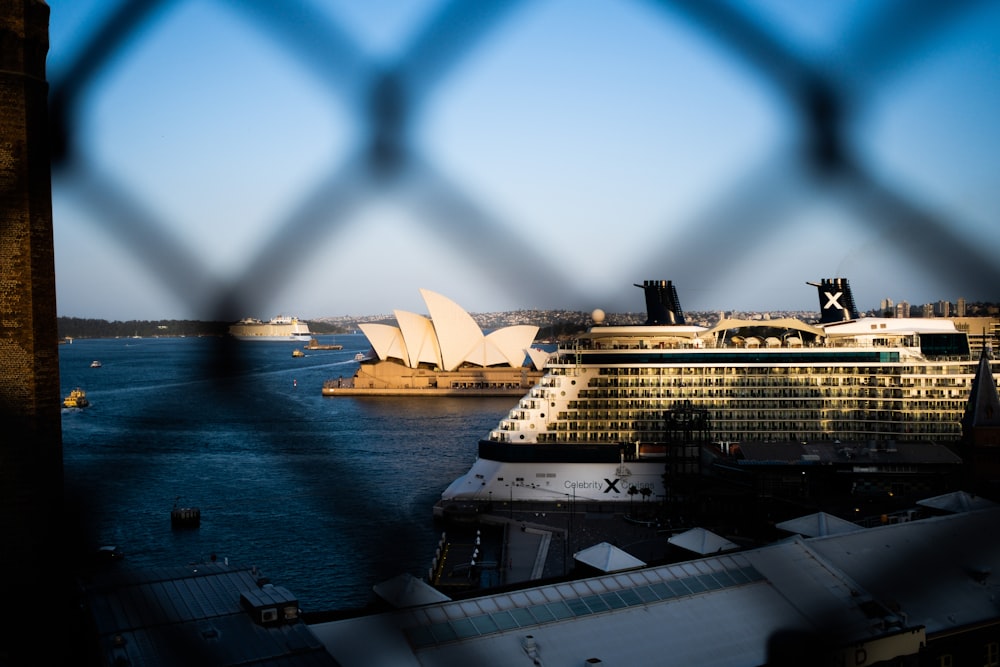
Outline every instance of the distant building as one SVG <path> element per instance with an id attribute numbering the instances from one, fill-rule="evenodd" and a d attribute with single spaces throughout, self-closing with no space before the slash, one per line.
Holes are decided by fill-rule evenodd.
<path id="1" fill-rule="evenodd" d="M 454 371 L 463 365 L 521 367 L 539 328 L 532 325 L 516 325 L 504 327 L 485 334 L 470 315 L 454 302 L 441 295 L 426 289 L 420 289 L 429 311 L 430 318 L 418 314 L 397 310 L 395 315 L 398 326 L 376 323 L 363 323 L 359 325 L 371 344 L 376 355 L 381 360 L 393 358 L 414 369 L 423 364 L 446 371 Z"/>
<path id="2" fill-rule="evenodd" d="M 400 310 L 394 311 L 396 326 L 380 322 L 358 323 L 372 347 L 373 356 L 362 360 L 353 377 L 346 382 L 341 378 L 325 381 L 322 392 L 324 396 L 375 395 L 523 396 L 541 377 L 549 352 L 531 346 L 540 328 L 534 325 L 518 324 L 499 327 L 485 334 L 473 317 L 450 299 L 429 290 L 421 289 L 430 317 Z"/>
<path id="3" fill-rule="evenodd" d="M 971 354 L 977 357 L 984 348 L 990 348 L 997 349 L 1000 342 L 1000 320 L 995 316 L 969 317 L 956 317 L 950 318 L 958 330 L 968 334 Z"/>

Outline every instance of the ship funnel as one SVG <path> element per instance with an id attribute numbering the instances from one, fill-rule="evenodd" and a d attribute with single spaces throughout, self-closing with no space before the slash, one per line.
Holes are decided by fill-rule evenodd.
<path id="1" fill-rule="evenodd" d="M 684 316 L 679 301 L 676 290 L 671 281 L 657 280 L 646 280 L 642 285 L 634 284 L 644 289 L 647 313 L 646 325 L 681 325 L 685 324 Z"/>
<path id="2" fill-rule="evenodd" d="M 820 324 L 826 324 L 845 321 L 859 318 L 848 280 L 843 278 L 833 278 L 831 279 L 822 279 L 820 283 L 807 282 L 807 284 L 817 287 L 819 296 L 821 315 Z"/>

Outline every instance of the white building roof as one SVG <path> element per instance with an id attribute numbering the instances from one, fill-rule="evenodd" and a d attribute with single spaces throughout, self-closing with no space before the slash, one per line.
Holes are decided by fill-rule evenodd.
<path id="1" fill-rule="evenodd" d="M 377 357 L 383 361 L 390 357 L 404 360 L 408 363 L 409 358 L 400 328 L 378 323 L 362 323 L 358 326 L 368 339 Z"/>
<path id="2" fill-rule="evenodd" d="M 876 598 L 895 604 L 911 625 L 924 625 L 928 635 L 951 632 L 958 628 L 996 619 L 998 615 L 996 599 L 1000 593 L 1000 583 L 994 573 L 1000 573 L 1000 531 L 995 530 L 1000 523 L 1000 508 L 978 510 L 869 529 L 853 533 L 809 540 L 810 548 L 832 566 L 844 571 L 863 589 Z"/>
<path id="3" fill-rule="evenodd" d="M 855 647 L 863 643 L 871 656 L 879 650 L 890 651 L 878 659 L 916 652 L 924 636 L 921 629 L 889 628 L 899 618 L 873 600 L 849 577 L 815 554 L 802 537 L 759 549 L 676 564 L 602 575 L 597 577 L 315 625 L 311 628 L 342 667 L 416 666 L 431 667 L 470 664 L 486 667 L 539 663 L 548 667 L 577 666 L 585 664 L 662 664 L 665 656 L 673 663 L 726 666 L 767 664 L 783 636 L 804 637 L 849 647 L 853 659 Z M 885 646 L 888 636 L 902 645 Z"/>
<path id="4" fill-rule="evenodd" d="M 824 512 L 819 512 L 774 524 L 777 528 L 792 533 L 796 533 L 808 537 L 813 537 L 845 533 L 864 530 L 862 526 Z"/>
<path id="5" fill-rule="evenodd" d="M 440 366 L 441 352 L 435 330 L 431 320 L 421 315 L 405 311 L 395 310 L 395 315 L 402 338 L 403 360 L 409 367 L 416 368 L 422 361 Z"/>
<path id="6" fill-rule="evenodd" d="M 646 563 L 607 542 L 603 542 L 574 553 L 575 560 L 605 572 L 616 572 L 644 567 Z"/>
<path id="7" fill-rule="evenodd" d="M 739 549 L 738 545 L 727 539 L 703 528 L 697 527 L 668 538 L 668 542 L 672 544 L 701 555 L 705 555 Z"/>
<path id="8" fill-rule="evenodd" d="M 502 365 L 521 367 L 539 328 L 531 325 L 518 325 L 506 327 L 484 334 L 471 316 L 453 301 L 430 290 L 420 289 L 431 317 L 398 310 L 394 312 L 398 326 L 372 323 L 358 324 L 380 360 L 397 359 L 411 368 L 417 368 L 420 363 L 428 363 L 445 371 L 454 371 L 465 363 L 484 367 Z M 538 355 L 530 355 L 534 364 Z"/>
<path id="9" fill-rule="evenodd" d="M 941 495 L 917 501 L 917 505 L 939 510 L 957 513 L 996 507 L 996 503 L 983 497 L 971 495 L 963 490 Z"/>
<path id="10" fill-rule="evenodd" d="M 404 573 L 372 587 L 375 593 L 381 598 L 395 607 L 399 608 L 422 605 L 430 603 L 449 601 L 450 598 L 425 582 L 408 573 Z"/>

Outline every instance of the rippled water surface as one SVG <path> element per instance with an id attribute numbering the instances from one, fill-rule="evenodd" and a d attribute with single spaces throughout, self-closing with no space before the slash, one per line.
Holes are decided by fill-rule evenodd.
<path id="1" fill-rule="evenodd" d="M 319 340 L 344 345 L 341 351 L 307 351 L 304 358 L 291 357 L 299 343 L 229 342 L 198 338 L 79 340 L 59 348 L 63 396 L 77 385 L 85 390 L 92 406 L 82 410 L 63 410 L 64 472 L 69 495 L 85 521 L 85 537 L 92 547 L 115 544 L 126 554 L 126 566 L 149 567 L 207 561 L 213 555 L 239 565 L 258 565 L 273 582 L 294 592 L 306 612 L 360 606 L 372 600 L 372 586 L 405 571 L 419 577 L 429 566 L 439 536 L 430 509 L 442 490 L 474 462 L 476 444 L 514 405 L 517 399 L 363 398 L 326 398 L 320 393 L 324 380 L 353 375 L 355 353 L 369 349 L 364 335 L 319 336 Z M 202 520 L 198 529 L 173 530 L 169 512 L 175 504 L 200 507 Z M 92 360 L 101 360 L 102 368 L 89 368 Z"/>

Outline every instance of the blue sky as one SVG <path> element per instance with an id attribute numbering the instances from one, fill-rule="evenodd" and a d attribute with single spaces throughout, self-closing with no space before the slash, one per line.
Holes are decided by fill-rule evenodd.
<path id="1" fill-rule="evenodd" d="M 53 167 L 53 204 L 59 315 L 116 319 L 361 315 L 425 309 L 417 288 L 439 291 L 472 312 L 538 307 L 642 311 L 642 293 L 631 285 L 646 279 L 673 279 L 685 310 L 817 309 L 815 291 L 804 282 L 847 276 L 860 308 L 872 308 L 883 298 L 921 303 L 943 299 L 1000 300 L 1000 125 L 1000 3 L 944 2 L 940 11 L 889 19 L 897 3 L 772 0 L 719 3 L 590 0 L 466 3 L 452 30 L 434 30 L 434 19 L 448 4 L 434 0 L 166 1 L 86 76 L 71 77 L 74 65 L 119 3 L 108 0 L 51 0 L 49 78 L 54 91 L 83 80 L 70 110 L 71 158 Z M 387 176 L 372 169 L 368 91 L 381 72 L 395 68 L 403 85 L 397 168 Z M 809 80 L 825 81 L 841 111 L 833 116 L 842 151 L 818 169 L 808 146 L 816 135 L 801 102 Z M 476 29 L 473 8 L 500 8 Z M 449 34 L 466 40 L 449 51 Z"/>

